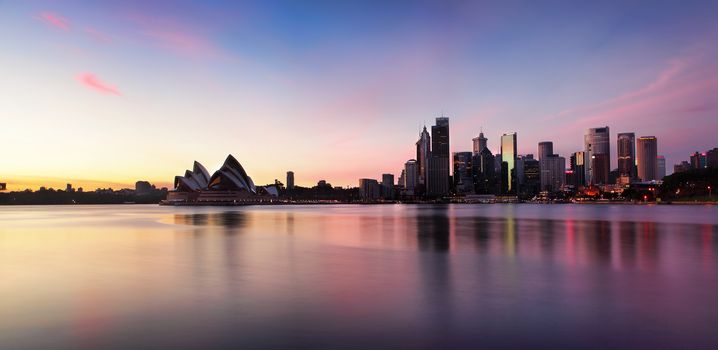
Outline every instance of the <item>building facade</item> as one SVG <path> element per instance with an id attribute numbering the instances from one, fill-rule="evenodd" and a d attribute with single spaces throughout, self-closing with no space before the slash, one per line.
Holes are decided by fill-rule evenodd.
<path id="1" fill-rule="evenodd" d="M 638 138 L 636 148 L 636 156 L 637 172 L 638 178 L 642 181 L 650 181 L 657 180 L 657 138 L 653 136 L 643 136 Z"/>
<path id="2" fill-rule="evenodd" d="M 619 133 L 617 137 L 617 154 L 619 183 L 626 184 L 636 179 L 637 174 L 636 165 L 635 133 Z"/>
<path id="3" fill-rule="evenodd" d="M 586 173 L 586 181 L 590 184 L 606 184 L 608 181 L 608 174 L 610 170 L 610 130 L 608 126 L 603 127 L 587 129 L 584 138 L 585 153 L 587 162 Z"/>
<path id="4" fill-rule="evenodd" d="M 474 188 L 472 170 L 472 152 L 455 152 L 453 155 L 453 186 L 457 194 L 465 195 L 474 193 Z"/>
<path id="5" fill-rule="evenodd" d="M 516 177 L 515 166 L 517 154 L 517 134 L 515 133 L 505 134 L 501 137 L 501 194 L 516 194 Z"/>
<path id="6" fill-rule="evenodd" d="M 431 150 L 428 165 L 428 182 L 426 188 L 426 193 L 431 196 L 444 196 L 449 194 L 450 186 L 449 180 L 450 176 L 450 157 L 449 118 L 443 117 L 439 117 L 431 128 Z"/>
<path id="7" fill-rule="evenodd" d="M 404 168 L 404 183 L 403 185 L 405 189 L 405 194 L 411 196 L 416 195 L 415 190 L 418 184 L 418 169 L 417 160 L 411 159 L 405 163 Z"/>

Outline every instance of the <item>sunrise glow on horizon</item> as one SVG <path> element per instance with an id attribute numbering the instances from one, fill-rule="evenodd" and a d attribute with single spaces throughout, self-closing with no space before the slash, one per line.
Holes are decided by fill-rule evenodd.
<path id="1" fill-rule="evenodd" d="M 431 125 L 442 113 L 451 119 L 451 152 L 471 151 L 471 139 L 482 129 L 494 154 L 503 133 L 518 132 L 518 154 L 536 153 L 538 141 L 553 141 L 556 152 L 566 156 L 582 149 L 584 129 L 609 125 L 614 148 L 616 133 L 627 132 L 658 137 L 658 154 L 665 155 L 668 169 L 694 152 L 715 147 L 718 118 L 718 25 L 714 20 L 718 5 L 715 1 L 661 3 L 616 1 L 538 5 L 531 2 L 437 2 L 430 6 L 406 3 L 328 2 L 248 5 L 228 2 L 62 1 L 0 2 L 1 129 L 0 182 L 7 182 L 9 191 L 43 186 L 61 188 L 67 183 L 88 189 L 132 187 L 136 180 L 147 180 L 159 186 L 168 186 L 197 160 L 214 172 L 229 153 L 238 158 L 257 185 L 284 179 L 286 170 L 295 171 L 297 184 L 311 186 L 321 179 L 338 186 L 356 185 L 359 178 L 399 172 L 406 160 L 415 157 L 415 143 L 423 125 Z"/>

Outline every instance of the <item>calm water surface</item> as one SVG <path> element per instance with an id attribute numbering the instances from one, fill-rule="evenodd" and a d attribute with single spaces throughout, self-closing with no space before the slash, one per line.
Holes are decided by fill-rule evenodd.
<path id="1" fill-rule="evenodd" d="M 134 206 L 74 206 L 0 207 L 0 349 L 279 348 L 476 348 L 715 349 L 718 343 L 718 206 L 501 205 L 405 206 L 274 206 L 231 208 Z"/>

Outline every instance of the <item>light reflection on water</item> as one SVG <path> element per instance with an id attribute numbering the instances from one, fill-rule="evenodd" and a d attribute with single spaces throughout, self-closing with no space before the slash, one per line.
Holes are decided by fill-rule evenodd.
<path id="1" fill-rule="evenodd" d="M 229 208 L 174 208 L 150 206 L 0 207 L 0 348 L 210 348 L 265 347 L 357 348 L 378 347 L 425 348 L 451 347 L 528 348 L 709 348 L 718 342 L 718 258 L 718 207 L 566 205 L 411 206 L 379 205 L 375 206 L 285 206 Z"/>

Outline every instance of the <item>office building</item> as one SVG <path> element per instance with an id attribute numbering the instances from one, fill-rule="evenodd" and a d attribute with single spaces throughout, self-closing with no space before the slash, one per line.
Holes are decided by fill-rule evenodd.
<path id="1" fill-rule="evenodd" d="M 376 179 L 359 179 L 359 193 L 361 198 L 367 200 L 375 200 L 381 197 L 381 187 Z"/>
<path id="2" fill-rule="evenodd" d="M 637 172 L 636 167 L 635 133 L 619 133 L 617 137 L 617 154 L 619 178 L 618 182 L 622 184 L 627 184 L 634 180 L 635 180 Z"/>
<path id="3" fill-rule="evenodd" d="M 426 191 L 429 196 L 444 196 L 449 194 L 450 155 L 449 151 L 450 147 L 449 130 L 449 118 L 440 117 L 436 119 L 436 124 L 431 127 L 431 150 L 428 162 L 428 181 L 426 185 Z"/>
<path id="4" fill-rule="evenodd" d="M 522 167 L 521 171 L 523 174 L 519 192 L 522 196 L 530 198 L 538 194 L 540 190 L 541 183 L 540 182 L 540 164 L 538 160 L 533 158 L 533 155 L 526 155 L 521 158 Z"/>
<path id="5" fill-rule="evenodd" d="M 586 186 L 586 163 L 585 152 L 580 151 L 572 154 L 570 158 L 570 169 L 572 172 L 572 178 L 573 182 L 570 184 L 576 187 Z"/>
<path id="6" fill-rule="evenodd" d="M 394 175 L 392 174 L 382 174 L 381 193 L 382 197 L 386 199 L 393 199 L 394 197 Z"/>
<path id="7" fill-rule="evenodd" d="M 431 151 L 431 137 L 427 130 L 425 126 L 424 127 L 420 134 L 419 139 L 416 143 L 416 159 L 418 171 L 418 183 L 421 187 L 425 186 L 427 182 L 428 166 L 428 159 L 430 155 Z"/>
<path id="8" fill-rule="evenodd" d="M 608 126 L 604 127 L 587 129 L 584 138 L 585 154 L 587 162 L 586 173 L 586 181 L 590 184 L 604 184 L 608 183 L 608 174 L 610 170 L 610 131 Z"/>
<path id="9" fill-rule="evenodd" d="M 405 163 L 404 172 L 404 187 L 407 195 L 412 196 L 416 194 L 415 190 L 418 184 L 418 164 L 416 160 L 410 159 Z"/>
<path id="10" fill-rule="evenodd" d="M 485 147 L 477 154 L 472 156 L 472 173 L 474 185 L 474 192 L 477 194 L 497 194 L 497 187 L 495 158 L 489 149 Z"/>
<path id="11" fill-rule="evenodd" d="M 657 180 L 662 180 L 666 175 L 666 160 L 664 156 L 660 154 L 657 158 Z"/>
<path id="12" fill-rule="evenodd" d="M 695 152 L 694 154 L 690 156 L 690 163 L 692 168 L 695 169 L 702 169 L 706 167 L 706 154 L 703 154 L 699 152 Z"/>
<path id="13" fill-rule="evenodd" d="M 485 138 L 483 132 L 480 132 L 479 136 L 477 137 L 472 139 L 473 143 L 473 154 L 476 155 L 480 153 L 481 151 L 487 147 L 487 138 Z"/>
<path id="14" fill-rule="evenodd" d="M 455 152 L 453 155 L 453 186 L 457 194 L 474 194 L 474 188 L 472 170 L 472 152 Z"/>
<path id="15" fill-rule="evenodd" d="M 294 189 L 295 184 L 294 179 L 294 172 L 292 171 L 287 171 L 286 176 L 286 187 L 289 191 L 290 190 Z"/>
<path id="16" fill-rule="evenodd" d="M 541 172 L 540 181 L 542 191 L 556 192 L 561 190 L 562 187 L 565 183 L 565 158 L 556 154 L 552 154 L 547 156 L 544 156 L 542 160 L 539 160 Z"/>
<path id="17" fill-rule="evenodd" d="M 517 153 L 517 134 L 515 133 L 505 134 L 501 137 L 501 194 L 516 194 L 516 180 L 515 165 Z"/>
<path id="18" fill-rule="evenodd" d="M 713 168 L 718 168 L 718 148 L 714 148 L 710 150 L 709 150 L 705 153 L 706 161 L 706 167 Z"/>
<path id="19" fill-rule="evenodd" d="M 645 182 L 648 181 L 652 181 L 657 179 L 657 139 L 653 136 L 643 136 L 638 138 L 636 146 L 636 153 L 637 175 L 640 180 Z"/>

